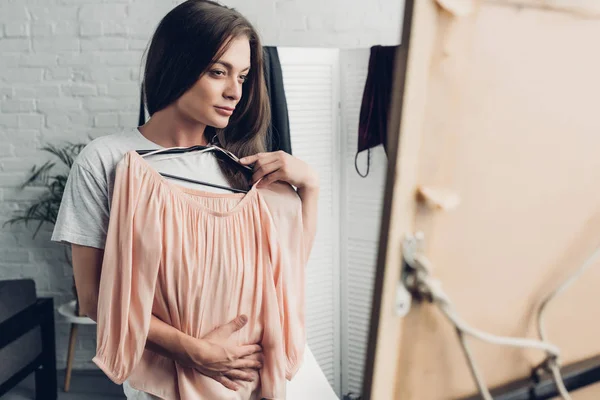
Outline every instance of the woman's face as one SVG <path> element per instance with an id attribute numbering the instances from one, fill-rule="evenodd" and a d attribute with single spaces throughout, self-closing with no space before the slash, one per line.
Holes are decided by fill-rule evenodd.
<path id="1" fill-rule="evenodd" d="M 209 67 L 208 71 L 200 77 L 196 83 L 176 101 L 176 106 L 180 113 L 186 118 L 199 123 L 217 128 L 224 128 L 228 125 L 229 119 L 242 96 L 242 86 L 250 69 L 251 55 L 249 40 L 244 36 L 232 40 L 229 47 L 219 60 Z"/>

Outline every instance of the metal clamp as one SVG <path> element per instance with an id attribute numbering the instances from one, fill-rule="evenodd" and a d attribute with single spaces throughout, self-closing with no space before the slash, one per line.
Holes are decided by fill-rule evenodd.
<path id="1" fill-rule="evenodd" d="M 424 297 L 424 292 L 420 286 L 417 274 L 423 269 L 429 267 L 422 265 L 418 256 L 423 247 L 424 235 L 421 231 L 413 235 L 406 235 L 403 241 L 402 258 L 403 256 L 402 265 L 401 278 L 397 285 L 396 294 L 395 309 L 396 315 L 402 317 L 409 313 L 412 302 L 412 298 L 422 299 Z"/>
<path id="2" fill-rule="evenodd" d="M 430 285 L 436 283 L 429 277 L 433 268 L 429 260 L 423 254 L 424 235 L 421 231 L 413 235 L 407 235 L 403 241 L 401 279 L 399 280 L 396 295 L 396 312 L 398 316 L 405 316 L 410 309 L 412 300 L 421 301 L 434 302 L 434 297 Z"/>

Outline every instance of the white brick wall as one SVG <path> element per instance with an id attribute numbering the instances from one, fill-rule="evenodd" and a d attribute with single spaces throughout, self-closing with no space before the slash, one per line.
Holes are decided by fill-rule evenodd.
<path id="1" fill-rule="evenodd" d="M 39 188 L 16 189 L 33 165 L 41 165 L 47 157 L 38 148 L 48 142 L 55 143 L 62 140 L 77 141 L 110 133 L 121 127 L 133 126 L 137 121 L 139 76 L 141 55 L 154 28 L 161 17 L 179 1 L 149 0 L 0 0 L 0 224 L 7 220 L 16 209 L 22 209 L 40 192 Z M 380 0 L 367 2 L 359 0 L 228 0 L 223 3 L 237 8 L 257 26 L 266 45 L 310 47 L 368 47 L 375 44 L 397 44 L 402 0 Z M 35 239 L 30 238 L 34 227 L 8 226 L 0 230 L 0 279 L 27 277 L 34 278 L 40 295 L 53 296 L 58 305 L 72 298 L 70 292 L 72 270 L 63 261 L 63 248 L 49 242 L 51 227 L 46 226 Z M 75 368 L 93 367 L 90 362 L 95 346 L 94 327 L 81 327 L 75 362 Z M 64 368 L 69 327 L 57 316 L 57 356 L 60 368 Z"/>

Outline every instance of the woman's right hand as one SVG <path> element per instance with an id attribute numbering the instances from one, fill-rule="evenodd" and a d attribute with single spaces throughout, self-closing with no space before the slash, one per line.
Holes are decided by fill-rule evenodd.
<path id="1" fill-rule="evenodd" d="M 258 380 L 258 371 L 262 366 L 262 347 L 256 344 L 238 346 L 230 340 L 231 335 L 242 328 L 247 322 L 246 315 L 241 315 L 228 323 L 219 327 L 200 339 L 189 337 L 184 345 L 185 350 L 184 355 L 179 361 L 182 365 L 196 369 L 203 374 L 212 378 L 231 390 L 236 390 L 240 387 L 234 380 L 250 381 Z"/>

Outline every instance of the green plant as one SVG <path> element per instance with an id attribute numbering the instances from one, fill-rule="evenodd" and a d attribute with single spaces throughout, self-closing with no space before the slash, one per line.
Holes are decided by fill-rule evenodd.
<path id="1" fill-rule="evenodd" d="M 26 227 L 31 223 L 36 222 L 37 226 L 33 235 L 33 239 L 37 236 L 42 226 L 46 223 L 55 225 L 68 176 L 71 168 L 76 158 L 86 143 L 75 143 L 67 142 L 61 147 L 49 144 L 40 149 L 44 151 L 58 159 L 59 163 L 57 166 L 57 161 L 48 161 L 39 167 L 34 165 L 31 170 L 29 176 L 20 187 L 22 189 L 29 187 L 45 187 L 46 190 L 36 199 L 31 203 L 27 209 L 17 211 L 14 217 L 5 222 L 2 226 L 24 223 Z M 76 312 L 79 313 L 79 305 L 74 283 L 72 290 L 76 300 Z M 71 265 L 71 259 L 67 246 L 65 246 L 65 259 Z"/>
<path id="2" fill-rule="evenodd" d="M 34 239 L 44 223 L 55 224 L 58 212 L 64 191 L 69 172 L 75 159 L 81 150 L 87 144 L 81 143 L 73 143 L 67 142 L 63 147 L 59 147 L 49 144 L 40 149 L 45 151 L 56 157 L 65 168 L 59 173 L 52 174 L 57 166 L 56 161 L 48 161 L 39 167 L 34 165 L 31 170 L 30 175 L 21 186 L 21 190 L 29 186 L 42 186 L 48 189 L 25 210 L 16 212 L 14 217 L 6 221 L 4 225 L 8 224 L 23 223 L 27 226 L 31 222 L 39 223 L 33 235 Z"/>

